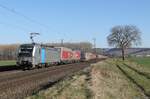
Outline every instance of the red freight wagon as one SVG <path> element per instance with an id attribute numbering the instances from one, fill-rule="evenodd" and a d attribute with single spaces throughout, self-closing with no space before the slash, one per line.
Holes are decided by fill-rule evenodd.
<path id="1" fill-rule="evenodd" d="M 65 62 L 63 63 L 70 62 L 71 61 L 73 56 L 73 52 L 72 49 L 71 49 L 64 47 L 58 47 L 56 48 L 60 50 L 60 56 L 61 62 Z"/>
<path id="2" fill-rule="evenodd" d="M 73 51 L 73 58 L 75 61 L 79 61 L 81 57 L 81 52 L 77 50 Z"/>

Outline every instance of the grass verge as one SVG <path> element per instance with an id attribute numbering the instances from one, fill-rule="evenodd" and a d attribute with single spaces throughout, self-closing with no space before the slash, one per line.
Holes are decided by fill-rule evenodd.
<path id="1" fill-rule="evenodd" d="M 146 77 L 145 76 L 138 73 L 139 72 L 134 71 L 126 66 L 125 65 L 121 65 L 120 67 L 126 74 L 131 81 L 132 79 L 132 82 L 136 84 L 143 92 L 146 96 L 150 97 L 150 85 L 149 82 L 150 84 L 150 79 L 146 79 L 148 78 Z"/>
<path id="2" fill-rule="evenodd" d="M 16 65 L 16 61 L 14 60 L 3 60 L 5 61 L 0 61 L 0 66 L 10 66 L 13 65 L 11 66 Z"/>
<path id="3" fill-rule="evenodd" d="M 145 97 L 136 87 L 136 86 L 129 81 L 116 66 L 117 65 L 113 63 L 115 63 L 114 60 L 109 60 L 105 61 L 98 63 L 94 65 L 91 73 L 92 79 L 92 83 L 91 90 L 92 90 L 94 94 L 93 98 L 96 99 L 144 99 Z"/>
<path id="4" fill-rule="evenodd" d="M 88 74 L 86 70 L 86 72 L 84 71 L 85 72 L 80 72 L 75 75 L 71 77 L 67 77 L 67 78 L 59 82 L 55 85 L 50 88 L 49 88 L 45 90 L 41 91 L 38 93 L 30 97 L 27 97 L 27 99 L 87 99 L 91 97 L 91 93 L 87 86 L 88 85 L 87 81 L 88 79 L 87 74 Z"/>
<path id="5" fill-rule="evenodd" d="M 120 61 L 116 61 L 112 59 L 107 59 L 109 60 L 102 61 L 98 63 L 94 64 L 87 70 L 85 70 L 72 76 L 72 77 L 67 78 L 59 82 L 53 86 L 34 95 L 29 97 L 26 98 L 28 99 L 145 99 L 146 97 L 142 92 L 142 91 L 138 89 L 136 85 L 131 82 L 120 70 L 116 65 L 117 63 L 122 64 L 122 62 Z M 129 72 L 130 74 L 130 70 L 126 70 Z M 135 74 L 131 75 L 134 76 L 134 75 Z"/>

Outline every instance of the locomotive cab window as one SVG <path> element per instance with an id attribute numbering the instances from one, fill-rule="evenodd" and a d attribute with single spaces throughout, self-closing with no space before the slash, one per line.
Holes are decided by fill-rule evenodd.
<path id="1" fill-rule="evenodd" d="M 30 45 L 24 45 L 20 46 L 20 47 L 19 51 L 18 56 L 23 57 L 31 57 L 32 55 L 33 50 L 33 46 L 32 45 L 28 46 Z"/>

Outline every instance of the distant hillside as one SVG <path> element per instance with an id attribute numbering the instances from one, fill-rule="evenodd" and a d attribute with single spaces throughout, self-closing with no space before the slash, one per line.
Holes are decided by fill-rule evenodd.
<path id="1" fill-rule="evenodd" d="M 150 48 L 130 48 L 126 49 L 126 55 L 129 56 L 150 56 Z M 107 55 L 116 56 L 121 56 L 121 49 L 117 48 L 114 48 L 110 49 L 104 49 L 103 54 Z"/>

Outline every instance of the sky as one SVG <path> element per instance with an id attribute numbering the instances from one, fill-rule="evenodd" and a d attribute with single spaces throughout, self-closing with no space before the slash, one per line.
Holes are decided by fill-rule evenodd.
<path id="1" fill-rule="evenodd" d="M 109 47 L 107 43 L 107 37 L 110 33 L 111 28 L 117 25 L 135 25 L 139 28 L 142 33 L 142 45 L 136 47 L 150 47 L 150 0 L 0 0 L 0 44 L 28 43 L 32 42 L 29 37 L 31 32 L 37 32 L 41 34 L 35 37 L 35 41 L 41 43 L 49 43 L 60 42 L 62 38 L 66 42 L 89 42 L 93 43 L 93 38 L 96 38 L 96 46 L 98 47 L 105 48 Z"/>

